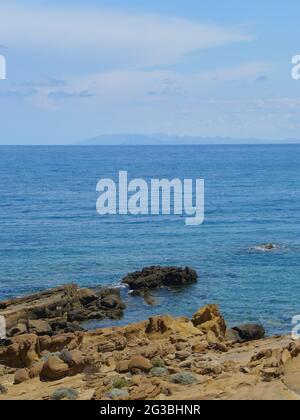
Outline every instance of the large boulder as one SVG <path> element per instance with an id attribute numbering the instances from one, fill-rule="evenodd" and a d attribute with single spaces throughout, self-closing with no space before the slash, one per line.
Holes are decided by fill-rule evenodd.
<path id="1" fill-rule="evenodd" d="M 29 367 L 33 364 L 39 360 L 38 352 L 39 348 L 38 337 L 34 334 L 25 334 L 13 338 L 6 341 L 6 345 L 0 348 L 0 364 L 14 368 L 20 368 Z"/>
<path id="2" fill-rule="evenodd" d="M 224 338 L 226 331 L 226 324 L 224 319 L 220 313 L 218 306 L 213 304 L 210 304 L 198 310 L 193 316 L 191 320 L 194 326 L 198 328 L 201 331 L 207 334 L 212 331 L 217 338 L 221 337 Z"/>
<path id="3" fill-rule="evenodd" d="M 265 334 L 265 330 L 263 326 L 259 324 L 254 324 L 251 323 L 247 324 L 243 324 L 236 326 L 232 328 L 233 330 L 238 332 L 239 335 L 243 341 L 247 341 L 258 340 L 263 338 Z"/>
<path id="4" fill-rule="evenodd" d="M 159 287 L 175 287 L 182 286 L 193 283 L 197 281 L 197 272 L 190 268 L 152 266 L 144 268 L 142 271 L 137 271 L 129 274 L 123 278 L 122 283 L 127 284 L 130 289 L 151 289 Z"/>
<path id="5" fill-rule="evenodd" d="M 52 356 L 47 359 L 44 364 L 41 372 L 41 376 L 40 376 L 42 380 L 58 380 L 68 376 L 69 372 L 69 368 L 68 364 L 62 361 L 59 357 L 55 356 Z"/>
<path id="6" fill-rule="evenodd" d="M 15 374 L 14 380 L 14 384 L 20 384 L 27 381 L 31 379 L 30 374 L 28 370 L 29 369 L 19 369 Z"/>

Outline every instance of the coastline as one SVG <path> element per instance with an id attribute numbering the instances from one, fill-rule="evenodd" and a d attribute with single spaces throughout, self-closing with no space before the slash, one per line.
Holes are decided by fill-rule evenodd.
<path id="1" fill-rule="evenodd" d="M 90 331 L 83 330 L 81 323 L 88 319 L 121 317 L 125 308 L 117 289 L 103 288 L 97 290 L 81 289 L 74 285 L 69 285 L 0 303 L 0 314 L 6 318 L 8 335 L 0 344 L 0 400 L 19 399 L 141 400 L 154 399 L 162 400 L 247 399 L 300 399 L 300 386 L 297 378 L 300 368 L 300 344 L 288 336 L 264 337 L 263 327 L 255 324 L 240 325 L 232 329 L 228 327 L 217 305 L 212 304 L 199 309 L 191 319 L 184 317 L 174 318 L 169 315 L 153 316 L 147 320 L 120 327 L 102 328 Z M 181 283 L 196 281 L 192 269 L 149 267 L 141 271 L 126 276 L 127 284 L 140 283 L 141 279 L 155 281 L 156 287 L 161 287 L 166 278 Z M 139 293 L 145 294 L 145 281 Z"/>

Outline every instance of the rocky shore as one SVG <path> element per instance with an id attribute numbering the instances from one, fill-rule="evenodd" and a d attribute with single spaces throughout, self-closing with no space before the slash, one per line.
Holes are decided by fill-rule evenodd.
<path id="1" fill-rule="evenodd" d="M 117 289 L 101 288 L 97 290 L 81 289 L 74 285 L 68 285 L 22 298 L 0 302 L 0 315 L 6 317 L 8 333 L 6 338 L 0 341 L 0 400 L 15 399 L 51 400 L 64 399 L 98 400 L 109 399 L 134 400 L 155 399 L 161 400 L 176 399 L 180 400 L 227 399 L 279 399 L 300 400 L 300 343 L 293 341 L 290 336 L 264 338 L 263 326 L 253 324 L 239 325 L 229 329 L 217 305 L 208 305 L 198 310 L 191 318 L 173 318 L 169 315 L 155 316 L 141 322 L 122 327 L 105 328 L 84 332 L 81 322 L 89 319 L 120 318 L 125 308 Z M 197 280 L 192 269 L 150 267 L 127 276 L 125 283 L 142 290 L 154 287 L 179 287 Z"/>

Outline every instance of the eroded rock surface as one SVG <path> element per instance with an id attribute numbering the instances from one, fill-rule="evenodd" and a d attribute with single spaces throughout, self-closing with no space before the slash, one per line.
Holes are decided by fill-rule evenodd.
<path id="1" fill-rule="evenodd" d="M 228 333 L 225 321 L 216 305 L 208 305 L 195 313 L 191 321 L 187 318 L 173 318 L 169 316 L 155 316 L 146 321 L 122 327 L 105 328 L 92 331 L 46 335 L 28 333 L 15 336 L 0 343 L 0 382 L 1 386 L 0 399 L 35 399 L 67 399 L 96 400 L 109 399 L 130 400 L 157 399 L 161 400 L 252 399 L 279 399 L 300 400 L 299 374 L 300 364 L 300 345 L 289 337 L 266 338 L 252 341 L 241 342 L 239 337 Z M 93 303 L 93 297 L 85 292 L 86 302 Z M 104 304 L 111 306 L 115 299 L 109 300 Z M 39 325 L 39 329 L 45 330 L 46 325 Z"/>
<path id="2" fill-rule="evenodd" d="M 81 330 L 80 322 L 92 319 L 97 319 L 110 318 L 117 319 L 122 316 L 125 306 L 120 297 L 120 292 L 116 289 L 103 288 L 96 291 L 88 289 L 81 289 L 74 285 L 68 285 L 20 298 L 0 302 L 0 316 L 5 316 L 8 332 L 8 336 L 15 336 L 30 333 L 41 336 L 55 334 L 59 332 L 73 332 Z"/>

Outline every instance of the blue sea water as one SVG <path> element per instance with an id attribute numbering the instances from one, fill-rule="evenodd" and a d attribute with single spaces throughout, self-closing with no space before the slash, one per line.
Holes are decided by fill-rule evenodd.
<path id="1" fill-rule="evenodd" d="M 291 332 L 291 318 L 300 311 L 300 145 L 237 146 L 75 147 L 0 147 L 0 299 L 16 296 L 66 283 L 77 283 L 84 287 L 119 283 L 123 276 L 129 272 L 152 264 L 189 266 L 194 267 L 199 275 L 199 283 L 182 290 L 156 292 L 157 305 L 153 307 L 146 305 L 141 298 L 128 297 L 126 289 L 122 291 L 128 305 L 123 319 L 117 324 L 137 321 L 158 313 L 189 316 L 205 303 L 218 303 L 229 324 L 258 321 L 265 325 L 269 334 Z M 127 170 L 130 178 L 204 178 L 206 186 L 205 209 L 205 224 L 195 227 L 186 227 L 182 216 L 99 216 L 96 211 L 96 183 L 103 177 L 117 179 L 118 170 Z M 253 247 L 266 242 L 276 243 L 279 248 L 271 252 L 261 252 Z M 111 325 L 112 321 L 105 321 L 100 325 Z"/>

